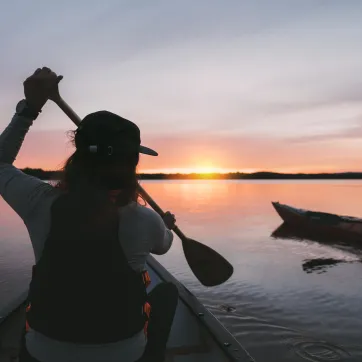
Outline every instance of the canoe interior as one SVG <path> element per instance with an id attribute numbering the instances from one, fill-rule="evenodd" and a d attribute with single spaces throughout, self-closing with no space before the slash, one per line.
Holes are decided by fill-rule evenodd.
<path id="1" fill-rule="evenodd" d="M 25 323 L 25 306 L 24 302 L 26 297 L 26 293 L 24 293 L 11 303 L 6 309 L 1 311 L 0 318 L 0 362 L 6 362 L 10 361 L 13 362 L 17 361 L 17 357 L 18 353 L 22 329 Z"/>
<path id="2" fill-rule="evenodd" d="M 180 297 L 167 349 L 167 362 L 224 362 L 229 361 L 252 362 L 252 358 L 235 339 L 217 320 L 198 300 L 198 299 L 173 277 L 151 256 L 148 261 L 148 268 L 152 282 L 149 288 L 151 290 L 154 286 L 163 281 L 170 281 L 176 284 L 180 293 Z M 18 353 L 21 332 L 25 322 L 25 315 L 23 302 L 25 298 L 25 294 L 9 308 L 7 317 L 0 320 L 0 361 L 5 362 L 10 361 L 14 362 Z"/>

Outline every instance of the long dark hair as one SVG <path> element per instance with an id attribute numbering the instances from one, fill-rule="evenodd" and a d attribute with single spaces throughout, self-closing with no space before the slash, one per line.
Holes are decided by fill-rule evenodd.
<path id="1" fill-rule="evenodd" d="M 61 189 L 84 202 L 85 201 L 88 206 L 94 202 L 99 208 L 99 202 L 103 203 L 107 200 L 110 200 L 110 192 L 120 190 L 115 201 L 117 206 L 123 206 L 133 201 L 138 202 L 139 196 L 137 191 L 138 183 L 137 167 L 139 160 L 139 154 L 133 149 L 123 149 L 121 154 L 116 154 L 112 157 L 108 157 L 103 155 L 94 154 L 80 147 L 65 161 L 62 171 L 60 180 L 56 186 Z M 77 130 L 69 133 L 73 145 L 76 145 L 79 133 Z"/>

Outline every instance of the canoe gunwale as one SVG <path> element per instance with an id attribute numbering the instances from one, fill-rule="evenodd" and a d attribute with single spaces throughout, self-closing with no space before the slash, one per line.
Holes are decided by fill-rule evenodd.
<path id="1" fill-rule="evenodd" d="M 5 312 L 3 312 L 0 316 L 0 326 L 5 323 L 8 319 L 22 307 L 25 306 L 26 298 L 27 300 L 28 291 L 25 291 L 5 308 Z"/>
<path id="2" fill-rule="evenodd" d="M 243 361 L 256 362 L 239 342 L 235 338 L 201 302 L 180 282 L 169 273 L 153 256 L 148 256 L 147 263 L 152 270 L 165 282 L 171 282 L 176 285 L 179 292 L 179 297 L 197 319 L 208 331 L 215 341 L 231 361 Z"/>

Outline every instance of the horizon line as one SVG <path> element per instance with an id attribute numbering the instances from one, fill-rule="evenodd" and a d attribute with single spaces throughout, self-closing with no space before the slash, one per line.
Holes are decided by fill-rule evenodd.
<path id="1" fill-rule="evenodd" d="M 147 171 L 139 172 L 138 175 L 225 175 L 240 174 L 244 175 L 263 174 L 268 174 L 291 175 L 325 175 L 348 174 L 362 174 L 362 170 L 360 171 L 338 171 L 328 172 L 324 171 L 314 172 L 305 172 L 301 171 L 297 172 L 285 172 L 275 171 L 261 170 L 249 172 L 239 171 L 212 172 L 158 172 L 156 171 L 151 173 L 148 169 Z M 62 171 L 61 169 L 57 170 L 52 170 L 40 168 L 28 167 L 23 167 L 19 170 L 25 171 L 24 170 L 45 172 L 50 173 L 61 173 Z"/>
<path id="2" fill-rule="evenodd" d="M 354 171 L 328 173 L 324 172 L 320 173 L 284 173 L 265 171 L 258 171 L 260 172 L 246 173 L 239 172 L 219 173 L 187 173 L 189 174 L 181 173 L 139 173 L 138 175 L 141 180 L 170 180 L 174 179 L 183 180 L 245 180 L 255 179 L 264 180 L 270 179 L 288 180 L 327 179 L 331 180 L 342 179 L 362 179 L 362 172 L 352 172 Z M 24 168 L 20 170 L 25 173 L 43 180 L 59 180 L 63 170 L 52 171 L 48 171 L 41 169 Z"/>

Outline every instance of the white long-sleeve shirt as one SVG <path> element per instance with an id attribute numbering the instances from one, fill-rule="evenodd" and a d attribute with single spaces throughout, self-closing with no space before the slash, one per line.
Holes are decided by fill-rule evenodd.
<path id="1" fill-rule="evenodd" d="M 27 228 L 33 248 L 36 262 L 40 259 L 44 245 L 50 230 L 51 215 L 50 208 L 55 199 L 61 195 L 60 190 L 34 177 L 25 174 L 13 165 L 26 134 L 34 121 L 15 115 L 7 127 L 0 136 L 0 194 L 9 205 L 22 219 Z M 152 210 L 133 202 L 126 206 L 119 208 L 120 221 L 119 226 L 119 240 L 130 265 L 134 269 L 138 271 L 144 270 L 147 256 L 151 253 L 162 255 L 170 249 L 173 239 L 173 234 L 165 225 L 161 217 Z M 81 345 L 53 340 L 31 329 L 26 336 L 27 347 L 32 356 L 42 362 L 108 362 L 135 361 L 142 354 L 145 343 L 143 332 L 129 339 L 110 344 L 96 345 Z"/>

